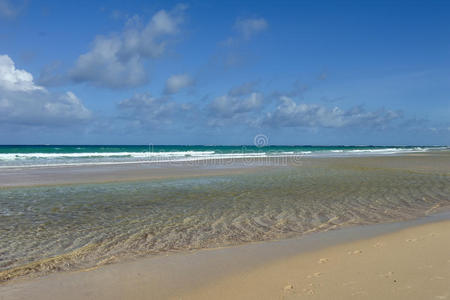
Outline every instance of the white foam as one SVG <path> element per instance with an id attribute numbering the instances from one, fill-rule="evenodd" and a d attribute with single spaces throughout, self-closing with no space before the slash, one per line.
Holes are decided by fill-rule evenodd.
<path id="1" fill-rule="evenodd" d="M 75 153 L 0 153 L 0 168 L 33 167 L 64 166 L 99 165 L 118 164 L 160 163 L 169 162 L 183 162 L 207 160 L 214 160 L 240 158 L 286 157 L 308 156 L 313 157 L 324 157 L 374 155 L 392 155 L 404 153 L 425 152 L 431 149 L 439 150 L 448 149 L 447 147 L 435 148 L 417 147 L 413 148 L 347 149 L 324 150 L 310 151 L 290 151 L 278 152 L 274 151 L 264 152 L 255 152 L 247 153 L 243 152 L 221 153 L 214 151 L 185 151 L 163 152 L 97 152 Z M 1 164 L 1 160 L 6 163 Z"/>
<path id="2" fill-rule="evenodd" d="M 0 154 L 0 160 L 6 161 L 15 160 L 38 159 L 55 159 L 74 158 L 72 159 L 81 158 L 109 158 L 132 157 L 136 158 L 159 157 L 173 157 L 196 156 L 207 156 L 211 155 L 215 153 L 214 151 L 184 151 L 182 152 L 97 152 L 75 153 L 12 153 Z"/>

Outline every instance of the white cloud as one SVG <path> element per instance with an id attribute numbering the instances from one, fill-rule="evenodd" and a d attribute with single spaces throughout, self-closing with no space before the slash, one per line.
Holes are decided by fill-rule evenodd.
<path id="1" fill-rule="evenodd" d="M 240 32 L 246 39 L 248 39 L 252 36 L 267 29 L 268 25 L 267 21 L 263 18 L 249 18 L 247 19 L 240 19 L 236 21 L 235 26 L 236 30 Z"/>
<path id="2" fill-rule="evenodd" d="M 160 127 L 163 125 L 179 125 L 185 127 L 200 126 L 204 128 L 205 124 L 212 126 L 222 126 L 226 124 L 231 124 L 236 125 L 241 123 L 249 125 L 253 125 L 255 118 L 246 118 L 250 115 L 254 117 L 254 113 L 258 112 L 262 106 L 263 98 L 262 94 L 254 92 L 246 97 L 233 97 L 226 95 L 216 98 L 205 106 L 201 106 L 198 102 L 180 103 L 171 100 L 169 96 L 155 97 L 148 93 L 136 94 L 131 97 L 120 102 L 118 105 L 119 116 L 127 121 L 137 127 Z"/>
<path id="3" fill-rule="evenodd" d="M 219 97 L 212 101 L 209 107 L 210 114 L 217 118 L 233 118 L 241 114 L 253 111 L 259 109 L 262 105 L 263 99 L 262 94 L 254 92 L 245 98 L 226 95 Z"/>
<path id="4" fill-rule="evenodd" d="M 168 78 L 165 85 L 165 93 L 168 94 L 173 94 L 178 92 L 182 89 L 191 86 L 195 83 L 193 79 L 187 74 L 179 74 L 177 75 L 173 75 Z"/>
<path id="5" fill-rule="evenodd" d="M 64 94 L 57 94 L 45 93 L 41 91 L 37 91 L 32 93 L 17 92 L 13 93 L 4 93 L 0 90 L 0 123 L 27 125 L 44 125 L 48 126 L 59 125 L 71 125 L 86 121 L 91 118 L 91 113 L 75 95 L 71 91 Z"/>
<path id="6" fill-rule="evenodd" d="M 289 97 L 283 96 L 280 99 L 280 103 L 273 112 L 269 112 L 263 120 L 263 124 L 278 127 L 310 127 L 317 128 L 321 127 L 328 128 L 339 128 L 351 126 L 358 126 L 384 128 L 389 125 L 392 121 L 400 118 L 399 113 L 389 110 L 382 109 L 374 112 L 367 112 L 360 107 L 356 107 L 346 111 L 336 107 L 330 108 L 315 104 L 298 104 Z"/>
<path id="7" fill-rule="evenodd" d="M 72 92 L 67 92 L 63 94 L 55 94 L 50 92 L 44 88 L 35 84 L 33 80 L 33 76 L 25 70 L 16 69 L 14 63 L 10 57 L 6 55 L 0 55 L 0 122 L 8 124 L 35 125 L 67 125 L 73 122 L 85 121 L 91 117 L 91 113 Z"/>
<path id="8" fill-rule="evenodd" d="M 7 55 L 0 55 L 0 88 L 7 91 L 23 91 L 28 92 L 38 90 L 44 90 L 44 88 L 37 85 L 33 81 L 33 75 L 24 70 L 16 69 L 15 65 L 12 59 Z"/>
<path id="9" fill-rule="evenodd" d="M 45 104 L 45 109 L 47 113 L 54 116 L 58 116 L 58 118 L 69 118 L 74 117 L 78 119 L 84 119 L 89 118 L 91 114 L 89 110 L 86 109 L 79 98 L 72 92 L 69 91 L 64 94 L 60 95 L 57 99 L 57 101 L 47 101 Z"/>
<path id="10" fill-rule="evenodd" d="M 154 14 L 150 21 L 144 27 L 141 23 L 140 19 L 136 16 L 128 20 L 127 24 L 121 33 L 109 36 L 98 36 L 94 41 L 91 51 L 84 54 L 79 57 L 74 68 L 71 72 L 72 79 L 78 82 L 88 82 L 96 85 L 117 88 L 137 86 L 145 83 L 148 79 L 147 73 L 144 67 L 145 60 L 157 58 L 165 52 L 169 37 L 176 35 L 180 30 L 180 26 L 183 21 L 183 13 L 187 7 L 183 5 L 178 5 L 171 11 L 161 10 Z"/>
<path id="11" fill-rule="evenodd" d="M 182 113 L 187 111 L 191 108 L 186 104 L 179 104 L 164 97 L 154 97 L 147 93 L 142 94 L 136 94 L 130 98 L 124 100 L 119 103 L 118 107 L 122 118 L 133 121 L 136 124 L 141 126 L 148 125 L 154 126 L 156 127 L 173 123 L 173 120 L 177 120 L 181 119 L 175 117 Z"/>

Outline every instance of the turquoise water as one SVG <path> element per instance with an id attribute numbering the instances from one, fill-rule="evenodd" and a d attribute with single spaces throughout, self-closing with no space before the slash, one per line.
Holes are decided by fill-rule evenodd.
<path id="1" fill-rule="evenodd" d="M 392 146 L 266 146 L 263 139 L 260 147 L 252 145 L 248 146 L 216 146 L 150 145 L 142 145 L 138 146 L 126 145 L 100 145 L 73 145 L 69 146 L 59 145 L 10 146 L 6 145 L 0 146 L 0 166 L 29 166 L 59 164 L 85 164 L 150 161 L 178 161 L 246 157 L 289 156 L 301 155 L 306 156 L 321 156 L 378 155 L 411 152 L 421 152 L 443 148 L 439 147 L 411 146 L 406 147 Z M 254 142 L 259 145 L 257 141 Z"/>

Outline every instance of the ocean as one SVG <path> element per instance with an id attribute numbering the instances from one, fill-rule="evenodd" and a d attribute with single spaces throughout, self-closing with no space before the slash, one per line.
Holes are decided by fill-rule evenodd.
<path id="1" fill-rule="evenodd" d="M 22 166 L 71 165 L 119 163 L 152 162 L 183 161 L 191 161 L 219 159 L 284 156 L 347 156 L 370 155 L 384 155 L 417 152 L 423 152 L 446 148 L 444 147 L 414 146 L 263 146 L 259 147 L 254 145 L 232 146 L 216 146 L 194 145 L 190 146 L 178 145 L 32 145 L 28 146 L 0 145 L 0 167 Z"/>

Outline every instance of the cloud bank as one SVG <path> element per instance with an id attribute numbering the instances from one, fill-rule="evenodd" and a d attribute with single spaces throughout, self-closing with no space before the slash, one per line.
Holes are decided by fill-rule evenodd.
<path id="1" fill-rule="evenodd" d="M 254 92 L 247 97 L 235 97 L 227 95 L 222 96 L 215 99 L 210 103 L 209 108 L 210 115 L 215 117 L 222 118 L 233 118 L 239 115 L 257 110 L 262 107 L 262 101 L 263 97 L 262 94 Z"/>
<path id="2" fill-rule="evenodd" d="M 73 93 L 69 91 L 62 94 L 51 93 L 43 87 L 34 83 L 32 74 L 24 70 L 17 69 L 12 59 L 6 55 L 0 55 L 0 123 L 27 125 L 70 125 L 76 123 L 83 122 L 91 118 L 91 113 L 83 104 L 79 98 Z"/>
<path id="3" fill-rule="evenodd" d="M 94 85 L 112 88 L 122 88 L 140 86 L 148 81 L 148 75 L 145 69 L 145 61 L 159 57 L 165 52 L 170 37 L 175 36 L 180 30 L 180 26 L 184 19 L 183 15 L 186 8 L 184 5 L 179 5 L 170 11 L 161 10 L 154 14 L 147 24 L 143 25 L 138 17 L 134 17 L 129 19 L 124 29 L 121 33 L 115 34 L 108 36 L 98 36 L 94 41 L 90 51 L 80 56 L 70 73 L 70 77 L 76 82 L 87 82 Z"/>
<path id="4" fill-rule="evenodd" d="M 44 88 L 34 84 L 32 74 L 31 74 L 24 70 L 16 69 L 15 65 L 13 61 L 9 56 L 5 55 L 0 55 L 0 89 L 7 91 L 16 92 L 27 92 L 39 90 L 44 90 Z"/>
<path id="5" fill-rule="evenodd" d="M 306 104 L 302 103 L 298 104 L 292 99 L 283 95 L 280 99 L 280 103 L 273 112 L 268 112 L 261 123 L 263 124 L 275 127 L 302 127 L 325 128 L 340 128 L 353 126 L 361 128 L 364 127 L 369 127 L 383 129 L 387 127 L 391 122 L 401 117 L 400 113 L 389 110 L 381 109 L 374 112 L 368 112 L 360 107 L 355 107 L 348 110 L 344 110 L 336 106 L 332 108 L 315 104 Z"/>
<path id="6" fill-rule="evenodd" d="M 177 93 L 181 90 L 188 87 L 193 86 L 195 82 L 188 74 L 180 74 L 176 75 L 173 75 L 167 79 L 164 90 L 165 94 L 173 94 Z"/>
<path id="7" fill-rule="evenodd" d="M 163 125 L 169 125 L 177 122 L 183 119 L 182 113 L 189 110 L 189 106 L 174 102 L 165 97 L 154 97 L 148 93 L 144 93 L 140 94 L 138 93 L 118 103 L 119 116 L 123 119 L 131 121 L 134 126 L 150 127 L 160 127 Z"/>

